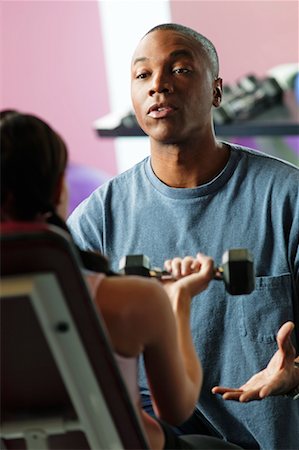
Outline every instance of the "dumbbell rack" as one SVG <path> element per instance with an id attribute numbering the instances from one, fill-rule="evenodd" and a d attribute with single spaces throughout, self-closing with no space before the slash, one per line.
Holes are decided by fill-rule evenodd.
<path id="1" fill-rule="evenodd" d="M 286 91 L 284 95 L 283 103 L 274 106 L 254 117 L 245 121 L 235 122 L 223 125 L 219 125 L 215 124 L 215 131 L 217 136 L 225 137 L 249 136 L 293 136 L 299 134 L 299 114 L 293 91 Z M 123 117 L 118 117 L 112 114 L 96 121 L 95 124 L 95 129 L 98 135 L 102 137 L 124 137 L 145 136 L 145 134 L 138 124 L 133 113 Z"/>

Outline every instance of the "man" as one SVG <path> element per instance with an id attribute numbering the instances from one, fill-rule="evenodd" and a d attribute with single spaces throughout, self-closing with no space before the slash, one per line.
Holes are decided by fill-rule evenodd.
<path id="1" fill-rule="evenodd" d="M 161 266 L 165 259 L 203 252 L 219 261 L 227 248 L 248 248 L 255 258 L 256 288 L 252 294 L 245 296 L 231 296 L 225 290 L 224 283 L 214 281 L 205 292 L 193 300 L 191 322 L 193 338 L 204 369 L 205 377 L 201 396 L 188 433 L 202 430 L 200 417 L 211 432 L 245 448 L 280 449 L 295 449 L 299 441 L 299 409 L 296 401 L 277 397 L 244 405 L 238 402 L 224 402 L 221 396 L 215 396 L 210 389 L 215 386 L 241 386 L 250 375 L 260 371 L 269 361 L 276 349 L 275 335 L 280 326 L 288 320 L 295 321 L 298 313 L 298 300 L 299 172 L 297 168 L 250 149 L 219 141 L 215 137 L 212 119 L 212 109 L 220 105 L 222 94 L 222 81 L 218 73 L 218 57 L 213 44 L 194 30 L 175 24 L 163 24 L 149 31 L 141 40 L 132 59 L 132 100 L 138 122 L 150 139 L 151 156 L 98 189 L 78 207 L 69 220 L 74 238 L 81 247 L 97 250 L 107 255 L 116 271 L 121 257 L 128 254 L 147 254 L 154 266 Z M 144 372 L 140 370 L 140 384 L 144 397 L 148 394 Z"/>

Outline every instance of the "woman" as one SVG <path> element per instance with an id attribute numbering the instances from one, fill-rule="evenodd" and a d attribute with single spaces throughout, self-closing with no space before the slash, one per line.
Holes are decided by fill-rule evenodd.
<path id="1" fill-rule="evenodd" d="M 161 283 L 152 279 L 133 276 L 110 276 L 107 260 L 99 255 L 91 255 L 81 252 L 82 259 L 87 262 L 88 267 L 100 272 L 91 274 L 87 278 L 93 299 L 107 326 L 116 357 L 132 398 L 142 419 L 149 444 L 151 449 L 176 448 L 221 449 L 226 448 L 239 448 L 217 439 L 201 436 L 188 436 L 178 437 L 165 422 L 175 425 L 182 423 L 192 414 L 199 396 L 202 383 L 202 369 L 193 345 L 189 323 L 192 297 L 206 288 L 214 275 L 213 260 L 205 255 L 199 254 L 195 258 L 189 257 L 172 259 L 166 262 L 165 267 L 177 281 L 168 280 Z M 65 180 L 65 172 L 67 161 L 67 150 L 62 138 L 44 122 L 36 117 L 9 111 L 1 115 L 0 127 L 1 135 L 1 221 L 41 221 L 57 225 L 68 231 L 65 223 L 67 207 L 67 192 Z M 143 352 L 145 367 L 152 396 L 157 420 L 151 417 L 141 409 L 137 381 L 137 357 Z M 96 260 L 97 268 L 93 267 Z"/>

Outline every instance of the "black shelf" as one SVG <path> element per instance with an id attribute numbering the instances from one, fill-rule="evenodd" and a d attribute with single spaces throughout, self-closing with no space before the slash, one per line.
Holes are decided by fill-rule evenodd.
<path id="1" fill-rule="evenodd" d="M 290 136 L 299 135 L 299 114 L 298 107 L 293 97 L 288 97 L 285 103 L 278 104 L 264 111 L 253 118 L 242 121 L 235 121 L 224 125 L 215 124 L 215 129 L 216 135 L 224 137 L 228 136 L 232 137 L 243 136 Z M 102 119 L 98 120 L 95 127 L 97 134 L 101 137 L 132 137 L 145 136 L 145 134 L 139 126 L 133 113 L 123 117 L 113 118 L 113 126 L 109 126 L 109 120 Z"/>

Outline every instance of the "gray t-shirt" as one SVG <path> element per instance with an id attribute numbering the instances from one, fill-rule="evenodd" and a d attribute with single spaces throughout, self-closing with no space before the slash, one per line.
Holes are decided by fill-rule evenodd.
<path id="1" fill-rule="evenodd" d="M 97 250 L 108 256 L 114 270 L 118 270 L 119 261 L 123 255 L 143 253 L 149 257 L 153 266 L 162 267 L 164 260 L 176 256 L 194 255 L 199 251 L 212 256 L 217 264 L 221 263 L 222 254 L 229 248 L 248 248 L 254 257 L 256 277 L 256 290 L 249 295 L 233 296 L 227 293 L 222 282 L 212 281 L 207 290 L 193 299 L 191 322 L 193 338 L 204 369 L 204 384 L 197 407 L 224 438 L 246 448 L 260 448 L 266 450 L 299 448 L 299 403 L 284 397 L 272 397 L 262 401 L 245 404 L 224 401 L 221 397 L 211 394 L 211 388 L 215 385 L 238 387 L 252 375 L 264 368 L 277 348 L 275 336 L 280 326 L 287 320 L 295 320 L 299 329 L 298 299 L 299 285 L 299 170 L 294 166 L 245 147 L 229 144 L 231 149 L 230 159 L 221 173 L 208 183 L 192 189 L 172 188 L 162 183 L 152 171 L 150 157 L 98 188 L 73 213 L 68 221 L 75 241 L 81 248 Z M 140 385 L 145 393 L 147 388 L 144 370 L 141 363 L 140 372 Z"/>

